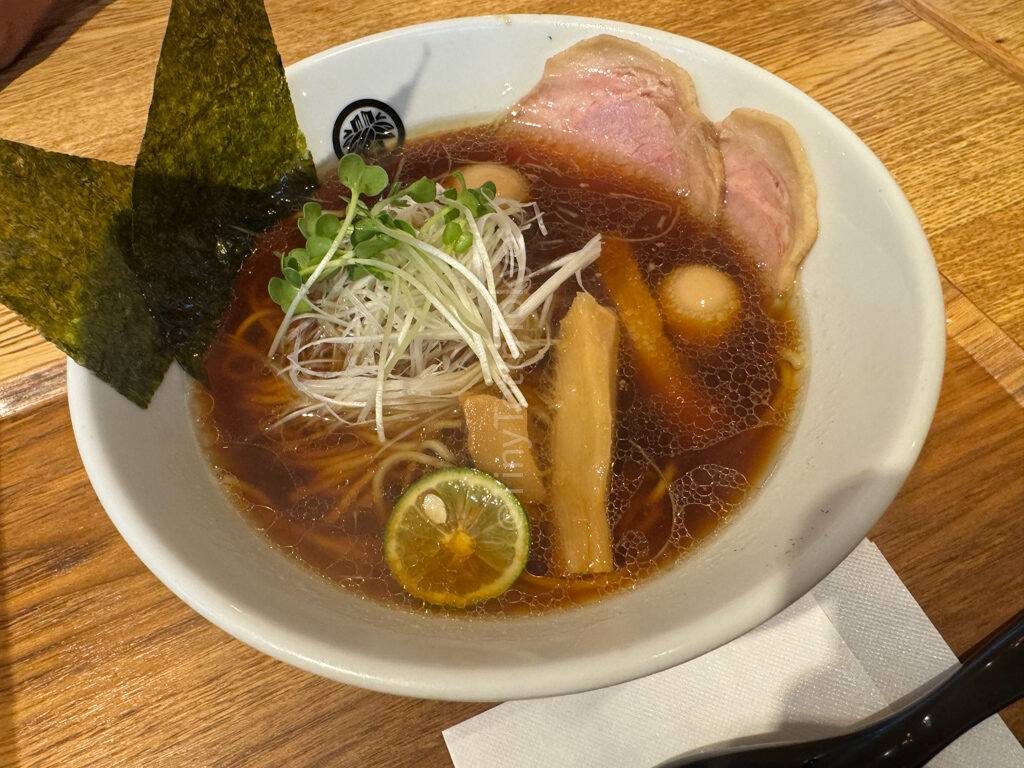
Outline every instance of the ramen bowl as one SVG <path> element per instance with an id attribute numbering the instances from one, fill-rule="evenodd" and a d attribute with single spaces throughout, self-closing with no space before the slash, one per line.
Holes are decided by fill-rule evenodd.
<path id="1" fill-rule="evenodd" d="M 944 316 L 939 281 L 929 246 L 908 202 L 877 158 L 839 120 L 798 90 L 750 63 L 703 44 L 658 31 L 606 21 L 556 16 L 513 16 L 453 20 L 402 29 L 353 42 L 297 63 L 287 70 L 299 122 L 319 165 L 330 165 L 368 125 L 397 137 L 491 120 L 538 81 L 546 58 L 583 38 L 606 32 L 637 41 L 689 70 L 705 113 L 716 121 L 738 106 L 761 108 L 789 120 L 804 142 L 819 190 L 820 233 L 797 281 L 807 364 L 795 414 L 772 469 L 731 520 L 674 565 L 629 590 L 572 608 L 512 617 L 447 617 L 398 609 L 338 588 L 268 543 L 227 497 L 203 453 L 190 406 L 191 380 L 173 367 L 147 410 L 138 408 L 74 363 L 69 363 L 68 388 L 74 430 L 87 473 L 108 515 L 133 550 L 165 585 L 208 619 L 240 640 L 285 662 L 338 681 L 396 694 L 452 700 L 500 700 L 567 693 L 622 682 L 689 660 L 748 631 L 805 593 L 851 552 L 891 502 L 917 458 L 936 404 L 944 361 Z"/>

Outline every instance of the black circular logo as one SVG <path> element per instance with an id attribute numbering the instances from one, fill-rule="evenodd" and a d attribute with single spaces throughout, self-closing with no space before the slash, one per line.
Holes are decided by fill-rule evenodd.
<path id="1" fill-rule="evenodd" d="M 390 151 L 401 145 L 405 138 L 405 130 L 400 115 L 389 105 L 376 99 L 363 99 L 352 102 L 341 111 L 335 122 L 333 134 L 333 145 L 338 158 L 349 153 L 364 153 L 378 146 Z"/>

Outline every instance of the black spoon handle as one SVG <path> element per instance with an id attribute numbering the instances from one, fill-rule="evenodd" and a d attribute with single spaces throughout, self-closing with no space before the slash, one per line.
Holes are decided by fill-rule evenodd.
<path id="1" fill-rule="evenodd" d="M 923 698 L 903 710 L 859 730 L 817 741 L 750 748 L 707 758 L 677 759 L 662 764 L 661 768 L 819 768 L 919 768 L 959 736 L 984 719 L 1024 696 L 1024 615 L 1022 611 L 980 647 L 958 671 Z"/>

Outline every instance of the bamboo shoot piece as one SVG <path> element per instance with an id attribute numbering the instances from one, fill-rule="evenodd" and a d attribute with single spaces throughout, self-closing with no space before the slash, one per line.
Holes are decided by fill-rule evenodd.
<path id="1" fill-rule="evenodd" d="M 618 320 L 612 311 L 599 305 L 591 295 L 580 292 L 561 322 L 554 364 L 554 413 L 551 438 L 552 472 L 549 499 L 554 537 L 552 570 L 565 574 L 607 573 L 613 569 L 612 541 L 607 512 L 616 408 L 618 349 Z"/>
<path id="2" fill-rule="evenodd" d="M 527 409 L 497 397 L 485 394 L 463 395 L 461 402 L 467 433 L 467 443 L 475 467 L 497 478 L 525 502 L 542 504 L 546 499 L 546 491 L 540 471 L 536 464 L 527 428 Z"/>
<path id="3" fill-rule="evenodd" d="M 644 281 L 639 267 L 628 244 L 620 240 L 605 238 L 602 242 L 602 252 L 597 262 L 602 281 L 615 305 L 635 354 L 636 363 L 649 386 L 665 395 L 672 411 L 686 427 L 695 432 L 702 432 L 713 427 L 710 405 L 690 372 L 681 362 L 665 331 L 659 307 Z"/>

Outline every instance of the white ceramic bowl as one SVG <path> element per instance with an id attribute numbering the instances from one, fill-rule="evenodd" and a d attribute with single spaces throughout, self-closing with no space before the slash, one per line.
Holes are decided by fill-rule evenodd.
<path id="1" fill-rule="evenodd" d="M 761 108 L 786 118 L 802 136 L 819 188 L 820 235 L 800 278 L 810 362 L 799 419 L 773 473 L 745 510 L 694 555 L 636 590 L 576 609 L 508 620 L 456 620 L 410 614 L 338 590 L 266 543 L 227 501 L 200 452 L 189 413 L 186 376 L 173 368 L 147 411 L 138 408 L 74 364 L 69 365 L 69 402 L 80 453 L 97 495 L 123 537 L 159 579 L 202 615 L 249 645 L 296 666 L 343 682 L 403 695 L 460 700 L 494 700 L 564 693 L 620 682 L 693 658 L 753 628 L 807 591 L 849 553 L 890 503 L 918 455 L 936 404 L 944 362 L 944 311 L 935 265 L 921 228 L 903 194 L 875 156 L 838 120 L 807 96 L 754 65 L 703 44 L 654 30 L 598 20 L 550 16 L 514 16 L 453 20 L 393 31 L 338 47 L 288 68 L 298 118 L 318 162 L 332 161 L 335 121 L 344 106 L 362 99 L 377 99 L 396 107 L 410 133 L 447 122 L 491 118 L 531 88 L 548 56 L 585 37 L 606 32 L 633 39 L 678 62 L 692 74 L 704 112 L 717 120 L 739 105 Z"/>

